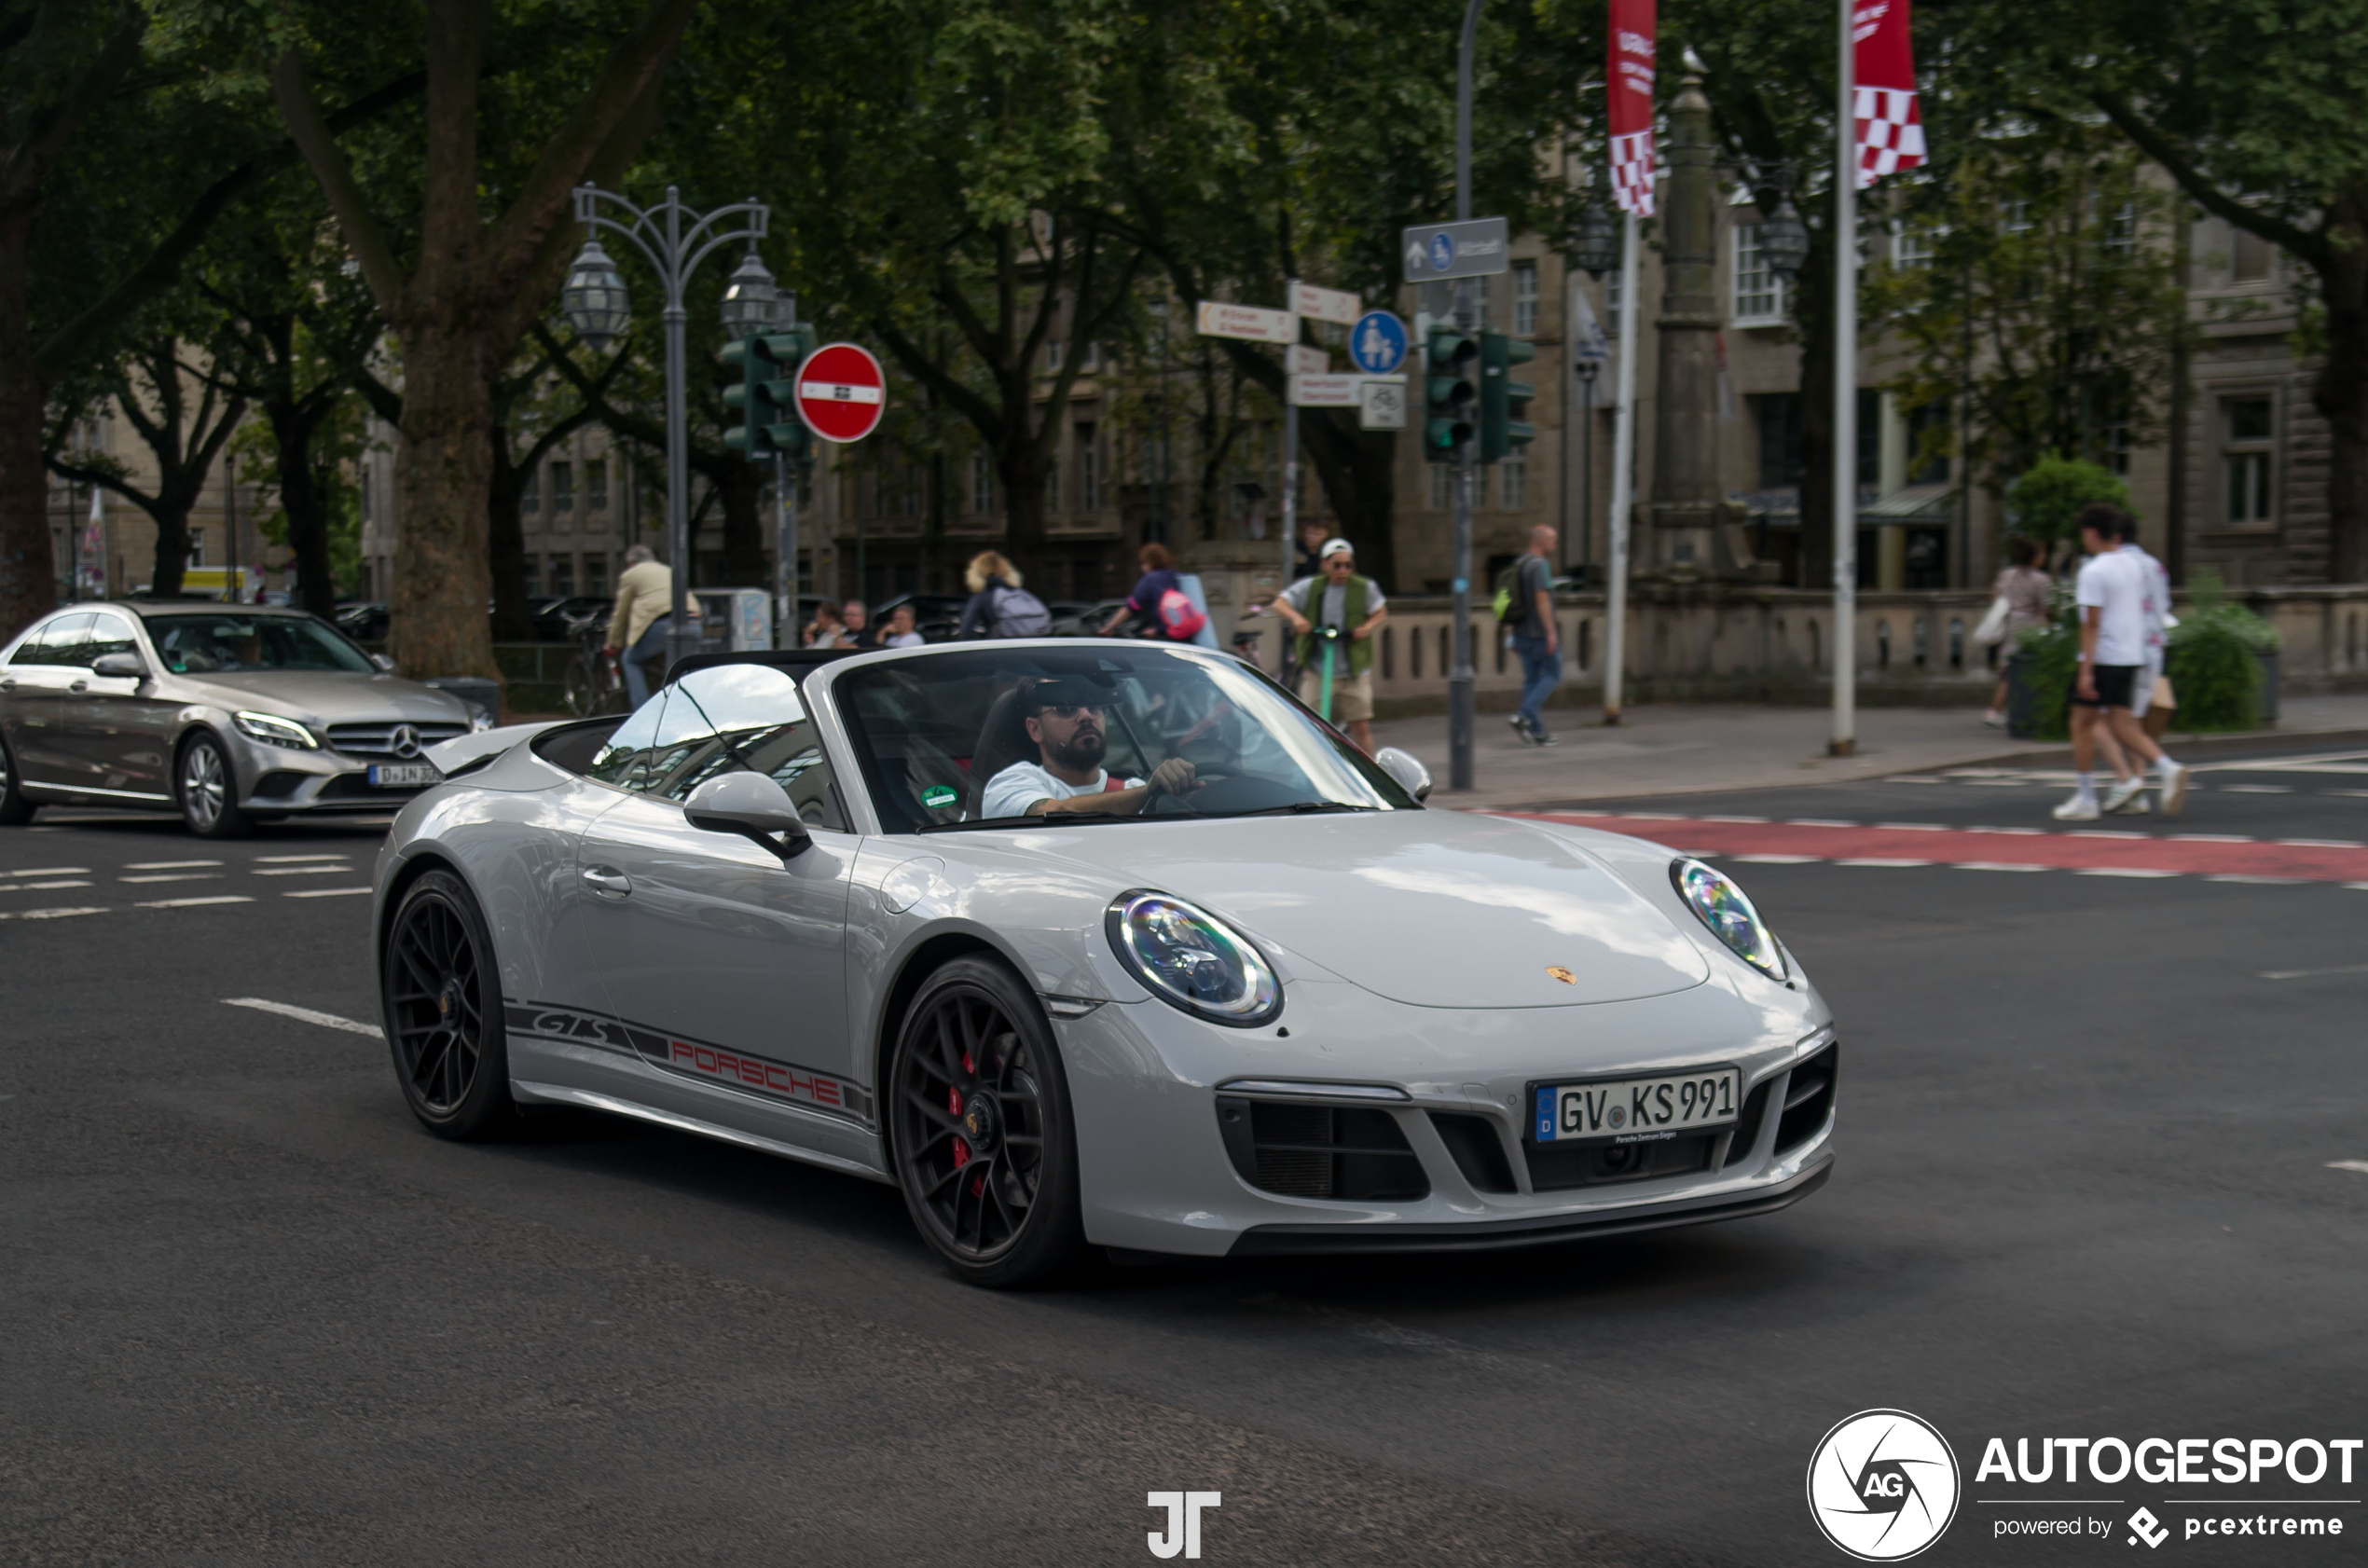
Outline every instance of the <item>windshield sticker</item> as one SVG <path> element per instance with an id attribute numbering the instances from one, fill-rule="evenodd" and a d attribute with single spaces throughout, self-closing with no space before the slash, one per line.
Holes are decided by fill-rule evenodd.
<path id="1" fill-rule="evenodd" d="M 938 785 L 926 789 L 921 795 L 922 805 L 930 809 L 942 809 L 954 805 L 958 799 L 958 792 L 949 786 Z"/>

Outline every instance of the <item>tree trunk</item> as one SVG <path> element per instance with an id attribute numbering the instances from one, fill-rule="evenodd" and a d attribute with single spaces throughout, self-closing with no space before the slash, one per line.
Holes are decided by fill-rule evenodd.
<path id="1" fill-rule="evenodd" d="M 526 585 L 527 565 L 521 507 L 524 483 L 530 469 L 520 468 L 508 461 L 506 432 L 496 426 L 490 429 L 491 446 L 487 511 L 489 568 L 492 587 L 492 635 L 497 640 L 522 641 L 532 638 L 531 607 Z"/>
<path id="2" fill-rule="evenodd" d="M 1034 436 L 1026 428 L 1025 412 L 1007 421 L 1007 436 L 998 456 L 999 477 L 1003 487 L 1006 525 L 1002 553 L 1026 575 L 1039 575 L 1044 565 L 1047 538 L 1045 483 L 1051 463 L 1059 460 L 1040 453 Z"/>
<path id="3" fill-rule="evenodd" d="M 2368 582 L 2368 193 L 2355 190 L 2337 200 L 2330 213 L 2329 231 L 2340 241 L 2318 268 L 2325 311 L 2326 353 L 2311 390 L 2313 405 L 2329 424 L 2330 456 L 2327 483 L 2328 580 L 2337 585 Z"/>
<path id="4" fill-rule="evenodd" d="M 282 511 L 286 519 L 287 543 L 294 554 L 301 609 L 326 618 L 335 611 L 337 589 L 331 574 L 329 545 L 330 522 L 322 475 L 314 464 L 312 449 L 319 421 L 288 404 L 266 403 L 264 411 L 272 430 L 277 452 L 277 479 Z"/>
<path id="5" fill-rule="evenodd" d="M 57 603 L 57 566 L 48 515 L 48 477 L 42 450 L 46 393 L 35 363 L 28 316 L 30 282 L 29 254 L 38 198 L 25 198 L 0 213 L 0 640 L 7 639 Z"/>
<path id="6" fill-rule="evenodd" d="M 723 586 L 767 586 L 764 551 L 767 543 L 762 495 L 771 469 L 737 460 L 710 474 L 710 483 L 716 487 L 723 509 L 722 582 Z"/>
<path id="7" fill-rule="evenodd" d="M 493 586 L 482 533 L 492 465 L 488 434 L 492 423 L 491 378 L 479 360 L 485 347 L 475 323 L 420 322 L 398 327 L 405 368 L 403 441 L 398 450 L 395 488 L 401 525 L 390 597 L 390 653 L 403 672 L 417 677 L 468 675 L 498 679 L 487 607 Z"/>
<path id="8" fill-rule="evenodd" d="M 158 599 L 172 599 L 181 596 L 189 551 L 188 517 L 193 499 L 165 494 L 145 508 L 158 530 L 150 586 L 150 596 Z"/>

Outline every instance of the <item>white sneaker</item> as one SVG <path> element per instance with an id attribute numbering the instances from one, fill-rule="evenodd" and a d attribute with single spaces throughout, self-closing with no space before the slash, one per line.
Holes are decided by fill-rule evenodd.
<path id="1" fill-rule="evenodd" d="M 2003 727 L 2006 722 L 2005 714 L 1995 708 L 1987 710 L 1983 716 L 1983 722 L 1989 727 Z"/>
<path id="2" fill-rule="evenodd" d="M 2093 821 L 2099 819 L 2100 814 L 2096 798 L 2076 794 L 2054 808 L 2052 814 L 2054 819 L 2065 821 Z"/>
<path id="3" fill-rule="evenodd" d="M 2188 789 L 2192 770 L 2184 764 L 2173 764 L 2162 771 L 2163 775 L 2160 789 L 2164 815 L 2175 817 L 2181 813 Z"/>
<path id="4" fill-rule="evenodd" d="M 2142 773 L 2116 782 L 2103 798 L 2102 811 L 2113 814 L 2141 814 L 2150 809 L 2145 799 L 2146 781 Z"/>

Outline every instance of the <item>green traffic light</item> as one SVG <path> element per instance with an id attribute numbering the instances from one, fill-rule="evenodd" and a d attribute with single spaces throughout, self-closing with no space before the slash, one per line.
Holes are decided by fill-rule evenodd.
<path id="1" fill-rule="evenodd" d="M 1467 454 L 1472 438 L 1479 392 L 1476 384 L 1480 345 L 1473 338 L 1450 326 L 1436 326 L 1425 340 L 1426 360 L 1425 447 L 1428 460 L 1459 463 Z"/>
<path id="2" fill-rule="evenodd" d="M 765 461 L 778 454 L 803 461 L 809 449 L 807 434 L 794 409 L 794 373 L 804 357 L 817 347 L 814 328 L 799 324 L 780 333 L 755 335 L 726 345 L 721 354 L 723 364 L 741 371 L 741 385 L 724 389 L 723 402 L 740 414 L 743 422 L 724 433 L 724 445 L 753 461 Z"/>
<path id="3" fill-rule="evenodd" d="M 1480 461 L 1494 463 L 1535 439 L 1535 427 L 1522 419 L 1536 392 L 1533 385 L 1509 378 L 1509 368 L 1535 359 L 1535 344 L 1499 333 L 1484 334 L 1480 348 Z"/>

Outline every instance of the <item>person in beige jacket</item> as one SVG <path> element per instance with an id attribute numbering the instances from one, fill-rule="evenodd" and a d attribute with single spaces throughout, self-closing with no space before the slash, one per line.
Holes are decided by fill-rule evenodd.
<path id="1" fill-rule="evenodd" d="M 670 568 L 655 559 L 649 546 L 637 544 L 626 551 L 626 567 L 618 579 L 613 614 L 605 640 L 610 654 L 623 653 L 621 663 L 631 704 L 638 708 L 650 696 L 650 681 L 644 667 L 645 661 L 665 655 L 671 617 L 672 587 Z"/>

